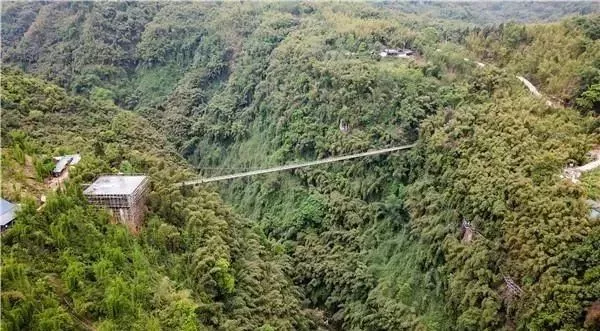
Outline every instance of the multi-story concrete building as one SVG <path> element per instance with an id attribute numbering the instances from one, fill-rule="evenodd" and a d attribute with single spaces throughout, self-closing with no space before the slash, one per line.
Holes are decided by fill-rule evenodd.
<path id="1" fill-rule="evenodd" d="M 147 176 L 143 175 L 105 175 L 96 179 L 96 181 L 84 190 L 84 194 L 90 203 L 109 209 L 114 217 L 127 226 L 133 231 L 137 231 L 143 220 L 146 208 L 145 204 L 149 188 L 149 180 Z"/>

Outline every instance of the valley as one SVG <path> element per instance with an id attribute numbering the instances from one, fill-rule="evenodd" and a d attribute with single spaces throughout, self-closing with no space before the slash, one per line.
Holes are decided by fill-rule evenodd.
<path id="1" fill-rule="evenodd" d="M 589 153 L 600 146 L 600 9 L 597 3 L 535 3 L 525 10 L 520 3 L 426 3 L 214 2 L 14 2 L 2 4 L 2 198 L 21 205 L 13 224 L 2 233 L 2 330 L 593 330 L 600 326 L 600 220 L 593 211 L 594 201 L 600 201 L 600 170 L 590 168 L 571 181 L 565 171 L 596 162 Z M 88 202 L 83 189 L 105 174 L 145 174 L 150 179 L 142 226 L 131 232 L 107 210 Z M 55 193 L 46 186 L 54 166 L 52 156 L 81 153 L 81 160 L 68 170 L 68 178 Z"/>

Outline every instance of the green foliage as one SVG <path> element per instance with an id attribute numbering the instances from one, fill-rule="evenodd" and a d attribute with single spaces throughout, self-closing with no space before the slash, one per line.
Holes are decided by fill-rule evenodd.
<path id="1" fill-rule="evenodd" d="M 54 165 L 52 161 L 52 159 L 48 158 L 40 159 L 36 158 L 34 161 L 34 165 L 38 181 L 42 181 L 50 175 L 54 167 Z"/>
<path id="2" fill-rule="evenodd" d="M 583 109 L 588 110 L 592 110 L 596 112 L 596 113 L 600 113 L 600 82 L 589 87 L 585 92 L 581 93 L 581 96 L 576 99 L 576 104 Z"/>
<path id="3" fill-rule="evenodd" d="M 600 170 L 596 170 L 589 172 L 582 175 L 581 181 L 586 191 L 588 198 L 596 201 L 600 200 Z"/>
<path id="4" fill-rule="evenodd" d="M 597 14 L 550 24 L 474 26 L 464 21 L 501 23 L 508 14 L 520 21 L 594 11 L 590 4 L 526 4 L 469 4 L 401 3 L 120 3 L 27 3 L 2 6 L 3 62 L 58 83 L 77 95 L 13 69 L 3 69 L 2 86 L 2 192 L 18 199 L 47 192 L 38 180 L 47 175 L 49 156 L 80 151 L 84 159 L 73 169 L 67 189 L 51 195 L 41 211 L 26 203 L 18 221 L 2 238 L 2 329 L 299 330 L 422 330 L 573 329 L 594 328 L 586 311 L 599 297 L 599 223 L 589 219 L 585 199 L 597 197 L 597 173 L 585 174 L 580 187 L 559 179 L 560 170 L 570 160 L 582 161 L 589 147 L 598 142 L 593 115 L 597 111 L 598 61 Z M 78 186 L 100 174 L 146 172 L 152 179 L 146 223 L 137 236 L 110 222 L 110 216 L 88 205 Z M 207 175 L 239 170 L 345 154 L 417 141 L 415 151 L 232 181 L 218 187 L 236 212 L 225 205 L 214 188 L 175 188 L 171 184 L 193 175 L 187 161 Z M 589 113 L 583 117 L 571 109 L 551 109 L 529 96 L 512 76 L 525 75 L 548 94 Z M 418 52 L 412 59 L 380 58 L 377 52 L 386 47 L 411 48 Z M 510 295 L 504 277 L 510 277 L 524 292 Z M 470 240 L 461 230 L 463 219 L 477 229 Z M 489 63 L 483 69 L 475 65 L 476 59 Z M 342 120 L 350 130 L 339 130 Z"/>
<path id="5" fill-rule="evenodd" d="M 416 169 L 418 181 L 411 185 L 408 204 L 413 218 L 413 230 L 424 244 L 431 245 L 427 260 L 434 266 L 442 263 L 448 281 L 447 296 L 454 307 L 459 329 L 497 329 L 507 320 L 513 320 L 519 327 L 536 329 L 581 328 L 585 309 L 597 296 L 595 285 L 584 276 L 593 266 L 583 264 L 570 268 L 580 258 L 573 252 L 586 246 L 586 237 L 598 231 L 598 223 L 589 221 L 581 190 L 557 178 L 566 160 L 581 158 L 590 146 L 583 119 L 570 112 L 547 112 L 540 103 L 514 97 L 516 89 L 507 89 L 512 93 L 501 93 L 488 102 L 475 107 L 462 107 L 452 112 L 450 119 L 442 113 L 422 125 L 424 164 Z M 461 220 L 469 220 L 478 231 L 473 242 L 469 244 L 459 240 Z M 518 298 L 510 298 L 501 276 L 509 276 L 522 286 L 523 292 Z M 559 302 L 549 305 L 547 299 L 560 296 Z"/>
<path id="6" fill-rule="evenodd" d="M 62 330 L 92 328 L 107 330 L 134 329 L 167 329 L 188 330 L 233 328 L 243 330 L 254 330 L 268 323 L 278 330 L 316 329 L 318 323 L 301 306 L 300 296 L 282 270 L 288 268 L 288 262 L 269 251 L 269 244 L 224 205 L 215 193 L 203 190 L 182 192 L 171 184 L 188 176 L 189 171 L 145 120 L 132 113 L 66 96 L 63 101 L 70 106 L 70 113 L 48 113 L 48 123 L 25 122 L 3 142 L 3 160 L 20 149 L 38 153 L 80 150 L 83 158 L 70 172 L 71 178 L 65 189 L 54 194 L 45 192 L 48 196 L 43 208 L 38 210 L 34 202 L 24 202 L 15 224 L 2 236 L 2 330 L 38 329 Z M 154 188 L 150 194 L 148 224 L 138 236 L 129 233 L 125 227 L 114 223 L 107 213 L 88 204 L 81 192 L 81 183 L 91 181 L 98 173 L 117 171 L 150 173 Z M 2 96 L 19 97 L 24 85 L 29 84 L 28 97 L 51 102 L 47 96 L 63 90 L 13 71 L 4 71 Z M 12 104 L 2 111 L 20 119 L 30 112 L 27 106 Z M 2 185 L 23 184 L 23 179 L 14 177 Z M 104 155 L 94 152 L 99 144 L 106 146 Z M 43 168 L 46 159 L 40 158 L 35 167 Z M 37 193 L 30 186 L 22 185 L 30 193 Z M 47 104 L 41 103 L 35 106 L 43 109 Z"/>
<path id="7" fill-rule="evenodd" d="M 95 87 L 91 90 L 90 95 L 90 100 L 93 102 L 101 104 L 105 106 L 109 106 L 114 105 L 114 93 L 113 93 L 109 90 L 103 88 L 97 87 Z"/>
<path id="8" fill-rule="evenodd" d="M 476 29 L 467 39 L 467 45 L 483 62 L 492 60 L 529 79 L 544 92 L 567 104 L 574 104 L 585 110 L 597 110 L 597 85 L 600 81 L 600 41 L 594 33 L 598 23 L 599 18 L 597 14 L 563 21 L 559 23 L 540 25 L 530 25 L 504 24 L 491 28 Z"/>
<path id="9" fill-rule="evenodd" d="M 134 173 L 133 167 L 129 161 L 127 160 L 125 160 L 121 162 L 119 170 L 120 170 L 119 172 L 126 174 L 130 174 Z"/>
<path id="10" fill-rule="evenodd" d="M 383 8 L 418 14 L 427 20 L 451 19 L 465 21 L 480 25 L 499 24 L 506 22 L 533 23 L 550 22 L 574 15 L 584 15 L 598 12 L 598 6 L 590 2 L 509 2 L 452 2 L 448 3 L 431 1 L 423 2 L 410 1 L 397 3 L 389 2 L 378 2 L 377 4 Z"/>

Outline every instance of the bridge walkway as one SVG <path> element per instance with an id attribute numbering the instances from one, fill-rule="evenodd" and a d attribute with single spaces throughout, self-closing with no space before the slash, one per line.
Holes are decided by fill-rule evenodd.
<path id="1" fill-rule="evenodd" d="M 314 161 L 310 161 L 302 163 L 283 165 L 269 168 L 237 173 L 206 178 L 200 178 L 175 184 L 178 186 L 187 186 L 232 179 L 245 177 L 268 173 L 276 172 L 300 168 L 307 167 L 315 165 L 331 163 L 346 160 L 363 157 L 410 149 L 414 147 L 417 144 L 409 144 L 411 145 L 406 145 L 370 151 L 349 155 L 333 157 Z"/>

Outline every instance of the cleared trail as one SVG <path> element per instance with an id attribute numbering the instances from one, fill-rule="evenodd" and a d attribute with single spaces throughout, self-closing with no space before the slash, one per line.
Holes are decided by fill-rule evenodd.
<path id="1" fill-rule="evenodd" d="M 545 98 L 531 82 L 522 76 L 516 75 L 515 77 L 522 82 L 535 97 L 542 99 L 544 99 L 546 104 L 547 105 L 554 108 L 560 108 L 560 104 L 553 102 L 547 98 Z M 486 66 L 486 64 L 478 61 L 473 61 L 476 65 L 482 68 Z M 463 58 L 467 62 L 471 62 L 471 60 L 467 58 Z"/>
<path id="2" fill-rule="evenodd" d="M 516 76 L 517 80 L 518 79 L 525 84 L 525 85 L 530 91 L 533 95 L 539 98 L 543 97 L 542 96 L 542 95 L 532 83 L 523 77 L 521 76 Z"/>
<path id="3" fill-rule="evenodd" d="M 559 106 L 553 102 L 543 96 L 533 84 L 525 78 L 521 76 L 516 76 L 516 78 L 520 80 L 529 90 L 535 97 L 545 99 L 545 103 L 549 106 L 551 107 L 558 108 Z"/>
<path id="4" fill-rule="evenodd" d="M 411 145 L 406 145 L 394 147 L 371 151 L 349 155 L 334 157 L 313 161 L 306 162 L 302 163 L 285 165 L 269 168 L 256 170 L 245 172 L 198 179 L 177 183 L 176 186 L 183 186 L 196 185 L 206 183 L 226 180 L 263 174 L 288 170 L 306 167 L 316 165 L 337 162 L 357 158 L 381 154 L 390 153 L 396 151 L 405 150 L 413 148 L 416 144 L 409 144 Z"/>

